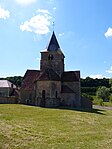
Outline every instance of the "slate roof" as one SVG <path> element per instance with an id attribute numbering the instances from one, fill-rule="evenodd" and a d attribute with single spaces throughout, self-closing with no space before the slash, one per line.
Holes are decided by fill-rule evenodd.
<path id="1" fill-rule="evenodd" d="M 22 82 L 21 89 L 28 90 L 33 90 L 34 88 L 34 82 L 36 81 L 40 74 L 40 71 L 38 70 L 27 70 L 25 74 Z"/>
<path id="2" fill-rule="evenodd" d="M 12 83 L 9 81 L 7 80 L 0 80 L 0 88 L 11 88 L 12 86 L 12 84 L 13 84 L 13 88 L 16 88 L 16 86 Z"/>
<path id="3" fill-rule="evenodd" d="M 48 47 L 47 46 L 47 51 L 51 51 L 60 50 L 60 47 L 55 35 L 54 30 L 50 40 Z"/>
<path id="4" fill-rule="evenodd" d="M 45 71 L 41 72 L 40 71 L 40 75 L 37 80 L 38 82 L 38 80 L 41 81 L 45 81 L 49 80 L 56 81 L 61 81 L 61 79 L 58 74 L 51 69 L 47 68 Z"/>
<path id="5" fill-rule="evenodd" d="M 67 86 L 65 85 L 63 85 L 61 89 L 61 93 L 76 93 L 74 91 Z"/>
<path id="6" fill-rule="evenodd" d="M 80 81 L 80 71 L 66 71 L 68 72 L 64 72 L 62 75 L 62 81 L 65 82 L 79 81 Z"/>

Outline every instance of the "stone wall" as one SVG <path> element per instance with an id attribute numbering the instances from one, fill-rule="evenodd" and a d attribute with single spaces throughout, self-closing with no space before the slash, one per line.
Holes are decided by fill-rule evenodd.
<path id="1" fill-rule="evenodd" d="M 84 98 L 86 97 L 81 97 L 81 108 L 86 109 L 92 109 L 92 101 L 88 99 Z"/>
<path id="2" fill-rule="evenodd" d="M 61 93 L 60 95 L 61 89 L 61 82 L 59 81 L 37 81 L 37 97 L 42 98 L 42 91 L 45 90 L 45 98 L 55 98 L 56 96 L 56 90 L 57 92 L 57 98 L 61 98 Z"/>
<path id="3" fill-rule="evenodd" d="M 78 82 L 62 82 L 64 83 L 62 84 L 67 86 L 74 91 L 75 95 L 75 101 L 76 103 L 74 104 L 78 106 L 76 107 L 81 107 L 81 94 L 80 81 Z"/>
<path id="4" fill-rule="evenodd" d="M 41 57 L 40 66 L 40 70 L 43 71 L 47 68 L 52 68 L 60 77 L 61 75 L 64 71 L 64 56 L 61 51 L 50 51 L 48 52 L 41 52 Z M 50 56 L 54 57 L 51 59 L 49 59 L 49 55 Z"/>
<path id="5" fill-rule="evenodd" d="M 47 98 L 45 99 L 41 98 L 37 98 L 36 101 L 36 105 L 35 103 L 36 106 L 45 107 L 59 107 L 60 105 L 60 98 Z"/>
<path id="6" fill-rule="evenodd" d="M 14 104 L 18 103 L 18 101 L 16 97 L 0 97 L 0 104 Z"/>
<path id="7" fill-rule="evenodd" d="M 35 91 L 29 90 L 22 90 L 24 89 L 20 90 L 20 96 L 19 103 L 23 104 L 34 105 L 35 105 Z"/>
<path id="8" fill-rule="evenodd" d="M 61 96 L 60 92 L 61 94 L 61 82 L 59 81 L 37 81 L 36 98 L 35 104 L 38 106 L 47 107 L 56 107 L 60 105 L 60 100 Z M 45 96 L 44 98 L 42 94 L 43 90 L 45 94 Z"/>
<path id="9" fill-rule="evenodd" d="M 75 103 L 77 103 L 75 95 L 75 93 L 62 93 L 61 96 L 61 104 L 60 102 L 61 106 L 75 107 L 77 107 L 77 104 Z"/>

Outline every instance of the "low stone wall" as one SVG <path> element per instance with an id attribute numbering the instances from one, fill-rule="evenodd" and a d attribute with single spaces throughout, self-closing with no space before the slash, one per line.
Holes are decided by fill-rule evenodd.
<path id="1" fill-rule="evenodd" d="M 0 104 L 16 104 L 17 102 L 17 98 L 15 97 L 0 97 Z"/>

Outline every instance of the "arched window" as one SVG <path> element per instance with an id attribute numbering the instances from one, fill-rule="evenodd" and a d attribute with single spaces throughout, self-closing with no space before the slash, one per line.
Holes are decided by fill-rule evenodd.
<path id="1" fill-rule="evenodd" d="M 45 98 L 45 95 L 46 93 L 44 89 L 42 92 L 42 98 L 46 99 Z"/>
<path id="2" fill-rule="evenodd" d="M 55 96 L 57 99 L 57 92 L 56 90 Z"/>

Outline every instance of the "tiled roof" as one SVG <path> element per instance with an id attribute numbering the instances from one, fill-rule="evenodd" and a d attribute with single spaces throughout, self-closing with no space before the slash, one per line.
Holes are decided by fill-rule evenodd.
<path id="1" fill-rule="evenodd" d="M 38 80 L 41 81 L 51 80 L 56 81 L 61 81 L 61 79 L 56 72 L 55 72 L 51 69 L 47 68 L 45 71 L 41 72 L 40 71 L 40 75 L 37 80 L 38 82 Z"/>
<path id="2" fill-rule="evenodd" d="M 61 93 L 74 93 L 74 91 L 67 86 L 65 85 L 63 85 L 61 91 Z"/>
<path id="3" fill-rule="evenodd" d="M 36 81 L 40 74 L 40 71 L 36 70 L 27 70 L 25 74 L 22 82 L 21 89 L 28 90 L 33 90 L 34 88 L 34 82 Z"/>
<path id="4" fill-rule="evenodd" d="M 13 88 L 17 88 L 16 87 L 14 84 L 7 80 L 0 80 L 0 88 L 11 88 L 13 84 Z"/>
<path id="5" fill-rule="evenodd" d="M 62 81 L 65 82 L 79 81 L 80 79 L 80 71 L 66 71 L 68 72 L 64 72 L 62 75 Z"/>
<path id="6" fill-rule="evenodd" d="M 50 40 L 49 44 L 47 48 L 47 51 L 54 51 L 60 49 L 60 47 L 56 38 L 54 31 L 53 32 L 53 33 Z"/>

